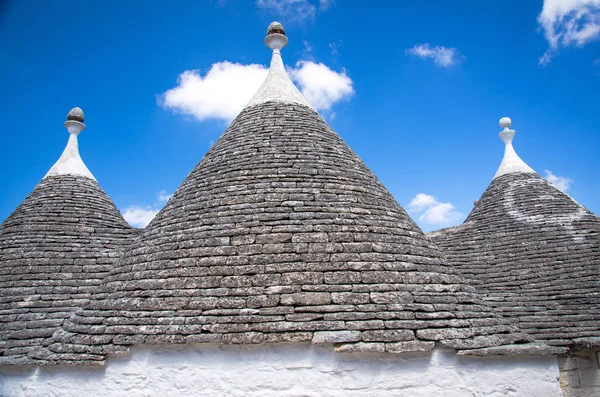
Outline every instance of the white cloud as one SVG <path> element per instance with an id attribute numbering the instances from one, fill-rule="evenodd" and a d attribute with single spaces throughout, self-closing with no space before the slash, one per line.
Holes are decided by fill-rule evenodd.
<path id="1" fill-rule="evenodd" d="M 158 196 L 157 198 L 159 203 L 165 203 L 174 195 L 172 194 L 167 194 L 165 190 L 161 190 L 158 194 Z"/>
<path id="2" fill-rule="evenodd" d="M 308 41 L 304 40 L 303 43 L 304 48 L 302 52 L 303 55 L 307 55 L 313 51 L 313 46 Z"/>
<path id="3" fill-rule="evenodd" d="M 427 194 L 419 193 L 411 200 L 408 206 L 408 211 L 414 214 L 419 214 L 419 221 L 429 224 L 443 225 L 447 225 L 457 221 L 462 217 L 461 213 L 457 211 L 452 203 L 444 203 L 439 201 L 436 197 Z"/>
<path id="4" fill-rule="evenodd" d="M 421 212 L 430 207 L 438 203 L 435 197 L 427 194 L 419 193 L 410 202 L 408 207 L 410 212 Z"/>
<path id="5" fill-rule="evenodd" d="M 228 122 L 235 118 L 256 92 L 266 77 L 268 69 L 261 65 L 252 64 L 246 65 L 224 61 L 213 64 L 204 77 L 197 70 L 185 71 L 178 77 L 178 85 L 159 96 L 158 103 L 162 106 L 175 112 L 192 116 L 201 121 L 212 118 L 220 119 Z M 287 68 L 291 78 L 296 81 L 307 100 L 318 110 L 329 110 L 338 101 L 348 98 L 354 93 L 352 80 L 347 75 L 345 71 L 337 72 L 323 64 L 310 61 L 299 61 L 294 68 Z"/>
<path id="6" fill-rule="evenodd" d="M 301 22 L 305 20 L 313 20 L 316 14 L 316 7 L 307 0 L 257 0 L 256 5 L 261 8 L 281 18 L 286 22 L 292 23 L 297 22 Z M 327 3 L 327 1 L 322 1 L 322 3 Z M 327 8 L 323 8 L 324 11 Z"/>
<path id="7" fill-rule="evenodd" d="M 256 0 L 256 6 L 275 16 L 282 19 L 283 22 L 288 23 L 299 23 L 312 20 L 316 17 L 318 11 L 322 12 L 326 11 L 335 4 L 335 0 Z"/>
<path id="8" fill-rule="evenodd" d="M 330 8 L 335 2 L 335 0 L 319 0 L 319 8 L 324 11 Z"/>
<path id="9" fill-rule="evenodd" d="M 311 60 L 315 58 L 311 55 L 314 49 L 313 45 L 308 41 L 304 40 L 306 41 L 303 41 L 303 49 L 299 52 L 300 54 L 300 58 L 306 60 Z"/>
<path id="10" fill-rule="evenodd" d="M 544 33 L 550 48 L 540 57 L 539 62 L 541 65 L 545 65 L 549 62 L 560 47 L 567 47 L 571 45 L 581 46 L 600 37 L 600 0 L 544 0 L 543 8 L 537 20 Z"/>
<path id="11" fill-rule="evenodd" d="M 254 64 L 244 65 L 226 61 L 213 64 L 205 76 L 201 76 L 198 70 L 189 70 L 182 73 L 178 78 L 178 85 L 162 94 L 159 98 L 159 104 L 176 112 L 193 116 L 201 121 L 210 118 L 215 118 L 230 121 L 235 117 L 252 97 L 267 76 L 268 69 L 261 65 Z"/>
<path id="12" fill-rule="evenodd" d="M 569 178 L 555 175 L 550 171 L 548 170 L 543 170 L 546 174 L 545 179 L 552 184 L 561 191 L 566 192 L 570 187 L 573 182 L 573 180 Z"/>
<path id="13" fill-rule="evenodd" d="M 337 40 L 339 41 L 329 43 L 328 46 L 334 62 L 336 62 L 338 58 L 339 55 L 344 48 L 344 44 L 342 40 Z"/>
<path id="14" fill-rule="evenodd" d="M 310 104 L 319 110 L 329 110 L 337 102 L 343 99 L 348 98 L 354 94 L 353 83 L 344 70 L 338 73 L 321 63 L 316 63 L 309 61 L 299 61 L 294 69 L 289 69 L 288 72 L 293 80 L 297 81 L 303 94 Z"/>
<path id="15" fill-rule="evenodd" d="M 152 220 L 164 205 L 172 196 L 172 194 L 167 194 L 165 190 L 161 190 L 157 195 L 157 202 L 152 206 L 148 206 L 132 205 L 120 211 L 125 219 L 132 227 L 145 228 Z"/>
<path id="16" fill-rule="evenodd" d="M 538 61 L 541 66 L 546 66 L 552 59 L 554 54 L 553 51 L 549 50 L 547 50 L 539 59 Z"/>
<path id="17" fill-rule="evenodd" d="M 460 58 L 460 54 L 456 48 L 450 48 L 439 46 L 432 47 L 429 43 L 418 45 L 416 45 L 412 48 L 406 50 L 408 54 L 424 59 L 432 58 L 436 65 L 443 67 L 448 67 L 458 62 Z"/>
<path id="18" fill-rule="evenodd" d="M 142 207 L 134 205 L 122 210 L 122 214 L 124 218 L 131 226 L 141 228 L 147 226 L 150 222 L 156 215 L 159 211 L 158 209 L 154 209 L 148 206 L 146 207 Z"/>

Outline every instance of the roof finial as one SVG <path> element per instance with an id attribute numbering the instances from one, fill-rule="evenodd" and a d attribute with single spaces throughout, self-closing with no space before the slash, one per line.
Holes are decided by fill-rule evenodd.
<path id="1" fill-rule="evenodd" d="M 82 123 L 84 122 L 84 114 L 81 108 L 77 107 L 74 107 L 74 108 L 70 110 L 67 116 L 67 120 L 73 120 Z"/>
<path id="2" fill-rule="evenodd" d="M 502 175 L 510 173 L 535 173 L 535 171 L 526 164 L 516 153 L 513 147 L 512 142 L 516 132 L 513 130 L 509 129 L 512 122 L 509 117 L 504 117 L 500 119 L 499 124 L 503 129 L 499 134 L 500 138 L 505 144 L 505 152 L 500 166 L 495 174 L 494 179 Z"/>
<path id="3" fill-rule="evenodd" d="M 270 48 L 275 51 L 279 51 L 288 44 L 288 40 L 285 34 L 285 31 L 281 23 L 275 21 L 270 24 L 267 30 L 267 35 L 264 40 L 266 45 Z"/>
<path id="4" fill-rule="evenodd" d="M 508 117 L 504 117 L 500 119 L 499 123 L 501 127 L 505 130 L 508 130 L 511 125 L 512 122 L 510 118 Z"/>
<path id="5" fill-rule="evenodd" d="M 84 118 L 84 114 L 81 108 L 77 107 L 72 108 L 67 115 L 67 119 L 64 123 L 65 127 L 66 127 L 69 134 L 77 136 L 87 127 L 83 124 Z"/>
<path id="6" fill-rule="evenodd" d="M 95 180 L 94 176 L 90 172 L 81 159 L 78 148 L 78 135 L 87 127 L 83 124 L 84 118 L 84 114 L 81 108 L 75 107 L 68 112 L 67 119 L 64 124 L 70 135 L 67 145 L 61 156 L 45 176 L 44 178 L 55 175 L 81 175 Z"/>
<path id="7" fill-rule="evenodd" d="M 281 49 L 288 44 L 288 38 L 286 37 L 284 27 L 278 22 L 272 22 L 267 29 L 267 35 L 264 40 L 265 44 L 273 50 L 269 72 L 264 82 L 254 96 L 246 106 L 248 107 L 268 102 L 293 103 L 312 107 L 306 100 L 290 79 L 285 69 L 281 55 Z"/>

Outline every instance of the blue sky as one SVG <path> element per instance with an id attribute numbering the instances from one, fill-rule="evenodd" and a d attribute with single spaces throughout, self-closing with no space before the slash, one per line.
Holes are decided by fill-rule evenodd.
<path id="1" fill-rule="evenodd" d="M 425 231 L 462 222 L 491 180 L 502 158 L 503 145 L 498 137 L 500 117 L 509 116 L 517 133 L 514 144 L 519 156 L 544 177 L 549 170 L 572 197 L 599 215 L 600 211 L 600 99 L 600 0 L 377 2 L 305 0 L 137 1 L 23 1 L 0 2 L 0 123 L 3 127 L 0 149 L 0 221 L 6 218 L 38 183 L 60 155 L 69 137 L 62 124 L 69 109 L 77 105 L 85 111 L 87 128 L 79 139 L 81 156 L 102 187 L 133 223 L 143 223 L 160 207 L 222 133 L 270 62 L 270 50 L 262 44 L 267 25 L 274 19 L 284 23 L 290 43 L 281 53 L 296 83 L 322 115 L 370 167 Z"/>

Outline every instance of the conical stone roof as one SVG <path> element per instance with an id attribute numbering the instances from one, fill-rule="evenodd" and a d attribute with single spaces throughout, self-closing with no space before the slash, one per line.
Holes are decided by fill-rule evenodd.
<path id="1" fill-rule="evenodd" d="M 532 339 L 520 333 L 492 309 L 483 303 L 444 260 L 435 245 L 431 243 L 364 163 L 313 109 L 301 103 L 290 86 L 287 95 L 278 89 L 276 100 L 269 100 L 269 90 L 261 89 L 259 95 L 243 110 L 176 191 L 167 204 L 104 280 L 101 292 L 56 335 L 55 349 L 67 352 L 87 351 L 99 354 L 108 349 L 118 350 L 134 344 L 214 342 L 228 344 L 303 341 L 337 344 L 338 351 L 423 351 L 432 349 L 436 343 L 463 350 L 463 354 L 553 353 L 542 346 L 512 345 Z M 274 64 L 280 63 L 279 47 L 274 50 Z"/>
<path id="2" fill-rule="evenodd" d="M 502 173 L 492 181 L 464 223 L 460 226 L 431 233 L 431 237 L 442 249 L 451 263 L 485 295 L 488 302 L 500 310 L 514 324 L 540 341 L 556 345 L 599 345 L 600 337 L 600 219 L 530 169 L 521 168 Z"/>
<path id="3" fill-rule="evenodd" d="M 134 231 L 125 221 L 110 199 L 93 178 L 79 157 L 76 140 L 70 139 L 68 149 L 70 161 L 73 166 L 59 168 L 55 166 L 56 172 L 45 177 L 0 227 L 0 364 L 43 364 L 61 361 L 61 357 L 45 349 L 51 342 L 51 336 L 73 311 L 81 307 L 108 272 L 125 248 L 133 239 Z"/>

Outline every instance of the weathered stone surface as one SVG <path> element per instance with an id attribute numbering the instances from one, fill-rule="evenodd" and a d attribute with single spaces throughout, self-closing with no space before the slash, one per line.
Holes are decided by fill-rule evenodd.
<path id="1" fill-rule="evenodd" d="M 370 303 L 370 297 L 368 293 L 362 293 L 342 292 L 337 293 L 331 293 L 332 302 L 338 304 L 352 304 L 354 305 L 359 304 Z"/>
<path id="2" fill-rule="evenodd" d="M 459 329 L 441 328 L 443 329 L 425 329 L 417 330 L 416 334 L 420 339 L 429 340 L 436 340 L 434 341 L 442 340 L 446 338 L 453 339 L 464 339 L 472 337 L 474 335 L 474 331 L 471 328 Z"/>
<path id="3" fill-rule="evenodd" d="M 286 342 L 299 342 L 310 341 L 313 337 L 313 333 L 309 332 L 290 332 L 286 333 L 278 334 L 279 333 L 272 334 L 265 334 L 265 342 L 275 343 Z"/>
<path id="4" fill-rule="evenodd" d="M 260 295 L 258 296 L 252 296 L 247 299 L 246 303 L 247 307 L 252 308 L 270 307 L 275 306 L 279 303 L 280 298 L 279 295 Z"/>
<path id="5" fill-rule="evenodd" d="M 328 305 L 331 301 L 331 294 L 326 292 L 322 293 L 317 293 L 308 292 L 304 293 L 300 293 L 285 295 L 281 295 L 281 304 L 284 305 L 302 306 L 307 305 Z"/>
<path id="6" fill-rule="evenodd" d="M 370 330 L 362 332 L 362 340 L 370 342 L 390 342 L 405 341 L 415 339 L 415 333 L 411 330 Z"/>
<path id="7" fill-rule="evenodd" d="M 385 328 L 384 322 L 381 320 L 368 320 L 366 321 L 346 321 L 346 325 L 348 329 L 355 330 L 364 330 L 377 329 L 381 329 Z"/>
<path id="8" fill-rule="evenodd" d="M 185 338 L 185 343 L 219 343 L 221 340 L 221 335 L 219 334 L 210 334 L 205 334 L 187 335 Z"/>
<path id="9" fill-rule="evenodd" d="M 370 297 L 372 302 L 378 304 L 392 304 L 413 303 L 413 297 L 411 293 L 405 292 L 391 291 L 389 292 L 371 292 Z"/>
<path id="10" fill-rule="evenodd" d="M 315 332 L 311 342 L 317 344 L 328 343 L 336 343 L 353 342 L 357 342 L 361 340 L 361 331 L 321 331 Z"/>
<path id="11" fill-rule="evenodd" d="M 257 332 L 246 332 L 244 333 L 237 333 L 227 334 L 223 335 L 221 340 L 223 344 L 253 344 L 262 343 L 264 340 L 264 334 Z"/>
<path id="12" fill-rule="evenodd" d="M 357 343 L 350 343 L 338 344 L 334 346 L 334 350 L 339 353 L 381 353 L 385 352 L 385 344 L 381 343 L 371 343 L 359 342 Z"/>
<path id="13" fill-rule="evenodd" d="M 126 247 L 132 242 L 137 232 L 127 224 L 111 200 L 95 181 L 87 177 L 72 175 L 58 175 L 44 178 L 23 202 L 0 226 L 0 322 L 0 355 L 13 356 L 5 361 L 30 365 L 44 365 L 63 360 L 47 349 L 51 337 L 74 311 L 80 309 L 102 282 Z M 106 318 L 96 317 L 80 324 L 91 332 L 93 324 L 99 324 Z M 87 338 L 82 334 L 82 344 L 105 343 L 106 338 Z M 83 353 L 84 346 L 74 353 Z"/>
<path id="14" fill-rule="evenodd" d="M 529 343 L 527 344 L 507 345 L 490 347 L 478 349 L 466 350 L 461 350 L 456 354 L 461 355 L 484 356 L 491 355 L 560 355 L 568 353 L 568 348 L 564 347 L 555 347 L 540 343 Z"/>
<path id="15" fill-rule="evenodd" d="M 11 295 L 5 295 L 7 303 L 16 295 L 27 295 L 28 301 L 17 301 L 19 308 L 56 308 L 67 314 L 63 301 L 84 309 L 63 321 L 62 332 L 39 335 L 43 343 L 65 351 L 60 353 L 95 361 L 103 352 L 143 343 L 202 343 L 247 344 L 311 340 L 316 343 L 374 342 L 379 351 L 383 342 L 398 342 L 416 339 L 413 330 L 447 328 L 449 339 L 460 339 L 462 334 L 472 336 L 503 335 L 499 340 L 504 344 L 528 341 L 505 320 L 482 302 L 445 261 L 437 247 L 427 239 L 371 171 L 314 110 L 306 107 L 271 102 L 245 108 L 190 174 L 159 214 L 121 257 L 119 251 L 100 257 L 81 252 L 59 252 L 70 260 L 69 264 L 54 263 L 55 258 L 41 258 L 47 268 L 39 267 L 39 280 L 45 279 L 44 270 L 69 274 L 61 284 L 17 284 Z M 81 299 L 70 300 L 76 285 L 68 282 L 83 275 L 83 267 L 96 270 L 105 265 L 105 276 L 97 287 L 93 281 Z M 29 313 L 7 311 L 3 330 L 26 337 L 32 330 L 10 316 Z M 47 316 L 35 319 L 50 329 L 56 318 Z M 24 253 L 9 247 L 2 255 L 22 257 Z M 0 275 L 10 282 L 11 274 L 1 269 Z M 25 354 L 34 349 L 16 346 Z"/>
<path id="16" fill-rule="evenodd" d="M 405 341 L 407 342 L 385 343 L 385 351 L 392 353 L 414 352 L 423 351 L 428 351 L 432 350 L 435 346 L 435 342 L 413 341 Z"/>
<path id="17" fill-rule="evenodd" d="M 323 272 L 312 272 L 308 271 L 306 272 L 302 272 L 286 273 L 282 274 L 281 283 L 285 285 L 288 284 L 323 284 Z"/>
<path id="18" fill-rule="evenodd" d="M 560 383 L 565 397 L 584 397 L 597 395 L 600 390 L 600 378 L 598 375 L 598 369 L 600 365 L 598 354 L 593 350 L 587 350 L 577 350 L 566 356 L 559 357 L 558 361 L 560 372 Z"/>
<path id="19" fill-rule="evenodd" d="M 447 257 L 461 275 L 470 280 L 479 292 L 485 295 L 488 304 L 496 308 L 515 325 L 538 340 L 557 345 L 573 345 L 585 348 L 584 338 L 600 337 L 600 280 L 598 273 L 600 266 L 600 219 L 535 173 L 510 173 L 495 178 L 478 201 L 466 221 L 460 226 L 431 233 L 431 237 L 445 252 Z"/>

